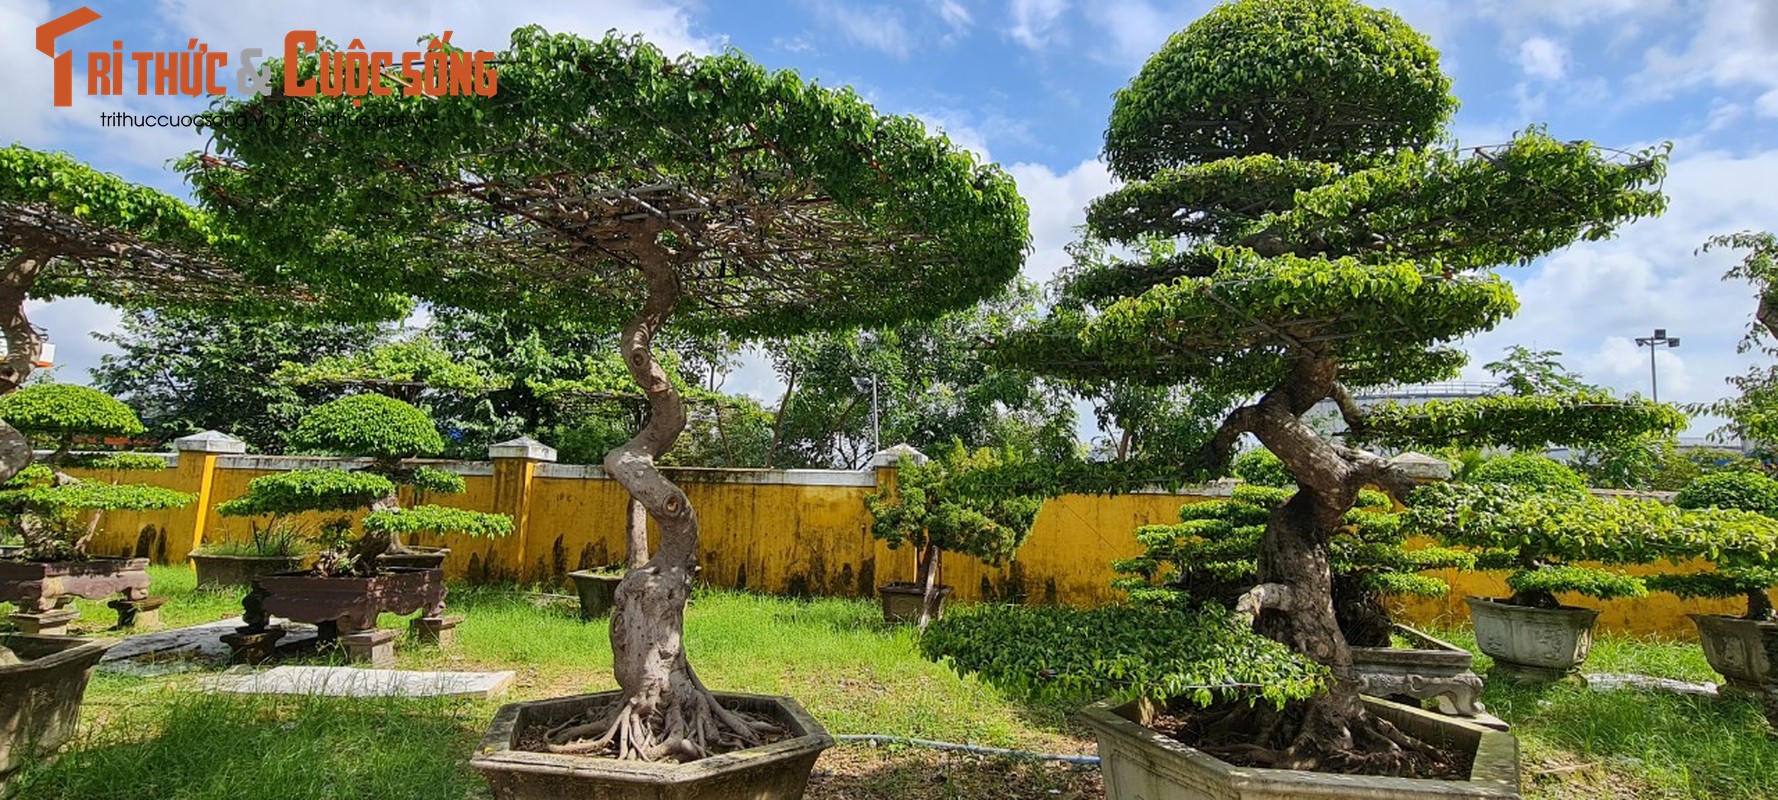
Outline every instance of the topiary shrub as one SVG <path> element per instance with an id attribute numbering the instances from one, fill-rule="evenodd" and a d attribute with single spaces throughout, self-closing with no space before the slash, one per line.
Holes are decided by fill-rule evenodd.
<path id="1" fill-rule="evenodd" d="M 35 561 L 85 560 L 88 556 L 88 544 L 99 531 L 104 512 L 120 510 L 142 511 L 180 508 L 194 501 L 195 495 L 150 485 L 83 482 L 42 464 L 33 464 L 0 485 L 0 514 L 23 544 L 22 558 Z"/>
<path id="2" fill-rule="evenodd" d="M 1265 448 L 1257 448 L 1242 453 L 1234 459 L 1232 470 L 1235 475 L 1248 483 L 1260 486 L 1291 488 L 1296 487 L 1296 480 L 1278 457 Z"/>
<path id="3" fill-rule="evenodd" d="M 1088 609 L 1059 606 L 977 606 L 960 609 L 929 625 L 919 642 L 925 657 L 944 662 L 961 674 L 972 673 L 1014 697 L 1073 707 L 1107 697 L 1119 700 L 1189 698 L 1205 706 L 1219 699 L 1262 698 L 1275 704 L 1310 697 L 1325 687 L 1328 671 L 1282 645 L 1253 633 L 1235 614 L 1216 608 L 1189 610 L 1175 604 L 1106 605 Z"/>
<path id="4" fill-rule="evenodd" d="M 434 455 L 444 450 L 445 443 L 426 413 L 413 405 L 382 395 L 362 394 L 340 398 L 317 407 L 304 416 L 289 438 L 290 445 L 299 449 L 341 456 L 368 457 L 390 462 L 402 459 Z"/>
<path id="5" fill-rule="evenodd" d="M 89 387 L 57 383 L 30 384 L 0 398 L 0 419 L 26 434 L 43 438 L 54 443 L 56 450 L 46 461 L 56 465 L 65 458 L 79 436 L 134 436 L 146 430 L 135 412 L 121 402 L 104 393 Z"/>
<path id="6" fill-rule="evenodd" d="M 253 478 L 245 495 L 217 505 L 218 514 L 229 517 L 273 516 L 272 527 L 291 525 L 290 516 L 312 512 L 345 512 L 370 510 L 360 525 L 361 533 L 353 536 L 350 523 L 328 523 L 310 534 L 322 551 L 316 565 L 321 574 L 376 574 L 376 557 L 387 551 L 400 535 L 458 533 L 473 536 L 502 536 L 512 531 L 512 520 L 509 516 L 424 504 L 405 509 L 388 501 L 395 495 L 396 482 L 378 473 L 319 467 Z M 407 474 L 417 489 L 458 493 L 464 488 L 461 476 L 424 466 Z"/>
<path id="7" fill-rule="evenodd" d="M 898 467 L 898 489 L 894 495 L 870 494 L 864 501 L 874 520 L 871 534 L 895 549 L 907 543 L 918 551 L 917 581 L 924 589 L 926 600 L 919 624 L 924 627 L 937 603 L 936 576 L 943 552 L 967 554 L 993 566 L 1010 559 L 1027 538 L 1045 496 L 1025 493 L 989 494 L 973 491 L 965 485 L 973 473 L 991 472 L 1023 460 L 1012 451 L 987 448 L 971 451 L 956 443 L 923 465 L 904 458 Z"/>
<path id="8" fill-rule="evenodd" d="M 1768 591 L 1778 584 L 1778 569 L 1767 564 L 1771 553 L 1747 553 L 1731 549 L 1705 555 L 1717 561 L 1712 571 L 1689 573 L 1663 573 L 1646 579 L 1650 588 L 1671 593 L 1684 599 L 1746 597 L 1745 619 L 1773 621 L 1778 619 Z M 1675 506 L 1685 509 L 1724 509 L 1751 512 L 1770 518 L 1778 518 L 1778 481 L 1761 474 L 1743 471 L 1731 471 L 1702 475 L 1681 488 L 1674 499 Z"/>
<path id="9" fill-rule="evenodd" d="M 1144 526 L 1137 531 L 1137 539 L 1146 549 L 1141 557 L 1114 562 L 1113 569 L 1123 575 L 1113 585 L 1130 593 L 1132 601 L 1182 601 L 1191 608 L 1209 604 L 1232 609 L 1240 596 L 1257 582 L 1257 553 L 1270 513 L 1294 494 L 1294 489 L 1238 485 L 1230 499 L 1185 504 L 1180 510 L 1181 524 Z M 1337 622 L 1350 645 L 1388 647 L 1393 624 L 1382 601 L 1385 595 L 1441 596 L 1450 590 L 1445 580 L 1419 573 L 1429 569 L 1474 567 L 1474 555 L 1447 547 L 1405 548 L 1407 532 L 1387 495 L 1363 490 L 1356 506 L 1345 515 L 1345 525 L 1330 543 L 1329 551 Z"/>
<path id="10" fill-rule="evenodd" d="M 1479 466 L 1469 475 L 1468 482 L 1516 486 L 1555 491 L 1585 491 L 1587 487 L 1581 475 L 1565 465 L 1545 457 L 1533 454 L 1513 454 L 1490 459 Z"/>

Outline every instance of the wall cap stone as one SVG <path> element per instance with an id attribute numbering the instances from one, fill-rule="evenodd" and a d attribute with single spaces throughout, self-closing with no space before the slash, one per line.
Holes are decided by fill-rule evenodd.
<path id="1" fill-rule="evenodd" d="M 173 443 L 174 448 L 181 452 L 189 452 L 231 454 L 244 454 L 247 448 L 245 442 L 233 436 L 214 430 L 208 430 L 203 432 L 175 439 Z"/>
<path id="2" fill-rule="evenodd" d="M 489 459 L 515 458 L 554 463 L 557 459 L 557 450 L 529 437 L 521 437 L 488 446 Z"/>

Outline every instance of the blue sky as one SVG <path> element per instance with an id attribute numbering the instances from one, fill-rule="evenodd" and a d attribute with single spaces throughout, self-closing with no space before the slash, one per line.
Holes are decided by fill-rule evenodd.
<path id="1" fill-rule="evenodd" d="M 100 129 L 100 111 L 188 112 L 202 109 L 198 98 L 86 98 L 78 55 L 74 107 L 50 107 L 51 61 L 31 48 L 32 28 L 84 4 L 103 18 L 57 43 L 80 54 L 122 38 L 126 50 L 183 50 L 191 37 L 232 54 L 247 46 L 276 50 L 289 29 L 313 29 L 342 43 L 359 36 L 373 49 L 406 50 L 419 35 L 452 30 L 457 45 L 498 50 L 513 27 L 529 23 L 596 36 L 610 29 L 642 34 L 670 52 L 737 49 L 770 67 L 794 69 L 826 86 L 850 85 L 884 112 L 916 115 L 957 142 L 1007 167 L 1032 207 L 1034 248 L 1025 271 L 1039 281 L 1055 273 L 1087 202 L 1116 185 L 1096 158 L 1113 94 L 1168 37 L 1214 4 L 1152 0 L 907 0 L 885 3 L 800 0 L 777 2 L 636 0 L 376 3 L 315 0 L 300 2 L 0 0 L 0 27 L 15 44 L 0 50 L 0 79 L 11 102 L 0 120 L 0 140 L 65 150 L 103 169 L 174 192 L 185 192 L 166 161 L 204 143 L 190 130 Z M 1648 353 L 1631 342 L 1658 326 L 1683 339 L 1682 347 L 1657 353 L 1663 400 L 1711 400 L 1727 391 L 1721 379 L 1751 363 L 1733 349 L 1755 306 L 1748 286 L 1718 280 L 1733 256 L 1692 252 L 1710 234 L 1778 225 L 1778 3 L 1755 0 L 1394 0 L 1382 2 L 1432 38 L 1462 104 L 1452 131 L 1465 146 L 1500 143 L 1530 124 L 1546 124 L 1555 136 L 1631 148 L 1672 141 L 1668 214 L 1630 227 L 1614 240 L 1577 246 L 1507 274 L 1520 287 L 1520 316 L 1466 344 L 1480 364 L 1514 343 L 1557 351 L 1587 379 L 1631 392 L 1648 390 Z M 85 303 L 64 301 L 34 311 L 58 345 L 62 379 L 80 381 L 105 348 L 86 334 L 115 326 L 116 313 Z M 775 402 L 777 391 L 770 372 L 753 360 L 727 386 Z"/>

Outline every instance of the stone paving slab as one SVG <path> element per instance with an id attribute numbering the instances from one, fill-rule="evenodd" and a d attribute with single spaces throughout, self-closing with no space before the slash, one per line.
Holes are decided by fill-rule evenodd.
<path id="1" fill-rule="evenodd" d="M 180 628 L 127 636 L 102 657 L 100 671 L 128 674 L 145 675 L 165 674 L 201 669 L 208 665 L 227 662 L 230 654 L 228 645 L 221 641 L 221 636 L 245 624 L 238 618 Z M 314 626 L 299 623 L 281 622 L 290 632 L 285 641 L 298 642 L 315 637 Z"/>
<path id="2" fill-rule="evenodd" d="M 202 685 L 206 690 L 248 694 L 280 694 L 364 697 L 392 696 L 409 697 L 449 697 L 490 698 L 500 695 L 516 678 L 513 671 L 487 673 L 418 671 L 319 666 L 280 666 L 264 671 L 236 668 L 223 675 L 202 681 Z"/>
<path id="3" fill-rule="evenodd" d="M 1629 688 L 1677 693 L 1689 695 L 1714 696 L 1718 694 L 1718 685 L 1710 682 L 1698 683 L 1634 674 L 1606 673 L 1590 673 L 1585 675 L 1588 687 L 1596 691 L 1606 691 L 1622 688 Z"/>

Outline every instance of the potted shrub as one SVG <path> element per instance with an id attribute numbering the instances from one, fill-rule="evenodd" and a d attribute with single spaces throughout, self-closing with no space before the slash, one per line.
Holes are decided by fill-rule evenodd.
<path id="1" fill-rule="evenodd" d="M 1011 451 L 986 448 L 971 451 L 956 443 L 931 459 L 904 456 L 897 466 L 897 487 L 892 495 L 870 494 L 864 501 L 873 518 L 872 535 L 895 549 L 907 543 L 918 553 L 915 584 L 887 584 L 879 587 L 886 623 L 916 622 L 921 629 L 942 614 L 942 602 L 952 589 L 937 582 L 944 552 L 963 553 L 995 566 L 1011 558 L 1028 536 L 1044 498 L 1035 494 L 982 492 L 969 484 L 970 473 L 1000 470 L 1023 460 Z"/>
<path id="2" fill-rule="evenodd" d="M 193 562 L 199 587 L 223 587 L 250 586 L 255 579 L 261 576 L 301 570 L 311 556 L 314 533 L 305 529 L 293 519 L 280 517 L 263 526 L 257 521 L 251 521 L 248 536 L 245 540 L 229 539 L 209 544 L 190 554 L 189 559 Z"/>
<path id="3" fill-rule="evenodd" d="M 1778 569 L 1768 563 L 1769 554 L 1721 550 L 1698 553 L 1716 560 L 1715 568 L 1707 572 L 1667 573 L 1648 577 L 1648 587 L 1684 598 L 1746 598 L 1746 612 L 1740 617 L 1706 614 L 1689 614 L 1696 625 L 1707 660 L 1727 680 L 1722 690 L 1758 696 L 1778 689 L 1778 682 L 1766 642 L 1778 642 L 1778 621 L 1769 592 L 1778 582 Z M 1778 480 L 1746 470 L 1704 474 L 1685 485 L 1675 496 L 1675 506 L 1686 509 L 1734 509 L 1778 518 Z"/>
<path id="4" fill-rule="evenodd" d="M 654 354 L 669 317 L 675 329 L 754 339 L 935 317 L 994 294 L 1018 272 L 1028 234 L 1025 207 L 1011 180 L 906 118 L 879 115 L 853 93 L 809 85 L 790 72 L 769 72 L 736 54 L 670 59 L 640 40 L 612 36 L 597 41 L 520 29 L 498 59 L 501 102 L 451 105 L 396 93 L 362 98 L 367 109 L 433 114 L 441 133 L 420 144 L 361 136 L 334 124 L 334 102 L 288 104 L 243 97 L 216 109 L 217 154 L 186 161 L 202 202 L 242 236 L 268 244 L 276 261 L 342 265 L 375 291 L 407 290 L 425 300 L 535 319 L 621 328 L 619 355 L 649 403 L 647 424 L 604 458 L 605 471 L 645 507 L 661 536 L 646 565 L 629 570 L 617 591 L 611 626 L 617 692 L 510 706 L 498 720 L 566 716 L 541 742 L 524 738 L 525 725 L 498 722 L 472 760 L 502 798 L 560 796 L 570 784 L 593 796 L 797 797 L 828 736 L 795 718 L 793 701 L 728 699 L 702 685 L 684 650 L 683 613 L 700 555 L 698 511 L 658 466 L 685 428 L 686 405 Z M 299 114 L 309 135 L 301 145 L 256 134 L 265 114 Z M 305 219 L 301 235 L 274 234 L 269 220 Z M 367 215 L 361 209 L 406 197 L 402 213 Z M 527 139 L 524 156 L 488 137 Z"/>
<path id="5" fill-rule="evenodd" d="M 430 467 L 408 467 L 397 454 L 438 448 L 438 435 L 422 412 L 400 401 L 376 395 L 358 395 L 324 404 L 307 414 L 290 437 L 304 446 L 373 454 L 371 465 L 359 471 L 331 468 L 305 469 L 253 478 L 245 495 L 217 506 L 221 516 L 283 516 L 312 512 L 368 512 L 356 527 L 345 517 L 318 526 L 314 567 L 307 571 L 257 577 L 243 602 L 245 626 L 228 640 L 247 661 L 265 659 L 281 632 L 268 626 L 273 615 L 318 625 L 324 642 L 339 638 L 351 657 L 381 663 L 391 659 L 394 633 L 375 629 L 378 613 L 421 614 L 411 625 L 424 637 L 443 641 L 456 622 L 443 616 L 445 589 L 441 568 L 394 566 L 381 557 L 406 536 L 456 534 L 499 537 L 512 531 L 511 517 L 427 504 L 404 507 L 399 500 L 397 479 L 413 487 L 419 497 L 425 492 L 462 491 L 462 477 Z"/>
<path id="6" fill-rule="evenodd" d="M 1473 554 L 1443 547 L 1405 549 L 1406 532 L 1387 495 L 1364 489 L 1330 544 L 1334 610 L 1341 632 L 1351 647 L 1355 670 L 1366 695 L 1405 696 L 1420 700 L 1436 698 L 1443 713 L 1476 716 L 1482 709 L 1478 701 L 1483 682 L 1473 671 L 1470 652 L 1392 621 L 1383 602 L 1387 595 L 1442 596 L 1450 588 L 1441 578 L 1420 574 L 1423 570 L 1474 566 Z M 1238 485 L 1229 499 L 1184 504 L 1179 511 L 1183 524 L 1145 526 L 1136 532 L 1145 553 L 1135 558 L 1114 562 L 1113 569 L 1123 575 L 1113 585 L 1130 593 L 1133 601 L 1179 602 L 1194 608 L 1209 604 L 1231 610 L 1248 587 L 1254 585 L 1257 553 L 1268 517 L 1295 492 L 1293 487 Z M 1237 460 L 1236 469 L 1247 480 L 1270 480 L 1271 470 L 1242 471 L 1277 459 L 1261 449 Z"/>
<path id="7" fill-rule="evenodd" d="M 1574 673 L 1587 657 L 1597 610 L 1561 604 L 1556 593 L 1568 592 L 1600 600 L 1646 595 L 1644 580 L 1605 568 L 1580 565 L 1587 561 L 1613 565 L 1649 563 L 1656 556 L 1634 541 L 1594 535 L 1599 520 L 1627 508 L 1626 501 L 1604 501 L 1590 496 L 1581 477 L 1568 467 L 1538 455 L 1516 454 L 1492 459 L 1475 470 L 1469 483 L 1437 485 L 1419 489 L 1410 512 L 1410 525 L 1450 546 L 1472 547 L 1482 552 L 1478 567 L 1513 570 L 1506 580 L 1514 594 L 1505 598 L 1467 597 L 1480 649 L 1508 676 L 1527 681 L 1550 681 Z"/>
<path id="8" fill-rule="evenodd" d="M 75 457 L 71 446 L 80 436 L 132 435 L 143 430 L 133 411 L 108 395 L 86 387 L 41 382 L 0 397 L 0 418 L 18 430 L 54 442 L 55 449 L 43 463 L 31 465 L 0 485 L 0 511 L 21 543 L 8 559 L 0 559 L 0 601 L 10 601 L 20 608 L 11 619 L 28 633 L 57 633 L 77 617 L 73 609 L 62 607 L 73 597 L 99 599 L 120 594 L 119 624 L 132 623 L 137 603 L 147 600 L 147 558 L 95 558 L 88 550 L 108 511 L 180 508 L 195 499 L 192 495 L 150 485 L 101 483 L 77 479 L 59 469 L 73 464 L 107 470 L 164 470 L 166 461 L 150 455 L 120 453 Z"/>

